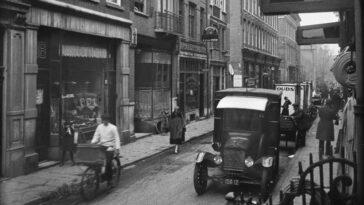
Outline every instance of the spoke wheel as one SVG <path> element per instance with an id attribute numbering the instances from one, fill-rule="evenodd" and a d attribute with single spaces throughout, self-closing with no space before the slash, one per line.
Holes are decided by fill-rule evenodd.
<path id="1" fill-rule="evenodd" d="M 200 163 L 199 163 L 195 165 L 194 174 L 194 186 L 195 190 L 198 195 L 201 195 L 206 192 L 207 186 L 208 171 L 206 166 L 204 164 Z"/>
<path id="2" fill-rule="evenodd" d="M 96 197 L 99 186 L 99 181 L 98 172 L 96 169 L 88 167 L 84 172 L 82 176 L 81 185 L 81 193 L 82 197 L 86 200 L 91 200 L 95 198 Z"/>

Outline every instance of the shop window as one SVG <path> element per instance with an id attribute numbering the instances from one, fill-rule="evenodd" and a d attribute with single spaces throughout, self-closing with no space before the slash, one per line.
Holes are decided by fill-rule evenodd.
<path id="1" fill-rule="evenodd" d="M 109 102 L 113 102 L 109 93 L 114 86 L 115 79 L 109 78 L 104 74 L 104 69 L 109 63 L 107 59 L 86 58 L 76 57 L 63 57 L 62 62 L 62 69 L 60 73 L 53 73 L 54 77 L 52 80 L 52 92 L 50 105 L 51 119 L 51 133 L 58 133 L 58 116 L 61 116 L 61 124 L 67 121 L 71 121 L 72 122 L 81 129 L 86 130 L 95 128 L 100 121 L 100 117 L 103 113 L 112 111 Z M 60 92 L 60 96 L 56 94 Z M 58 115 L 60 111 L 62 115 Z M 113 115 L 113 113 L 108 114 Z"/>
<path id="2" fill-rule="evenodd" d="M 135 0 L 134 7 L 134 11 L 143 13 L 147 13 L 147 3 L 146 1 L 148 0 Z"/>

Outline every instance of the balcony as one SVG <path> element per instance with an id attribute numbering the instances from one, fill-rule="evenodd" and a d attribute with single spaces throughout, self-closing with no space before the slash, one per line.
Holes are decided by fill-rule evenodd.
<path id="1" fill-rule="evenodd" d="M 163 12 L 156 12 L 155 15 L 155 32 L 159 33 L 172 34 L 177 35 L 182 34 L 182 21 L 183 23 L 182 18 L 181 16 L 174 13 L 172 12 L 167 11 Z"/>

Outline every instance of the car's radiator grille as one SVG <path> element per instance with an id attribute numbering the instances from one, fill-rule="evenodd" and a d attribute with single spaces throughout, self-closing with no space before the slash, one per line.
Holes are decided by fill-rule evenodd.
<path id="1" fill-rule="evenodd" d="M 225 149 L 224 152 L 223 165 L 225 170 L 232 170 L 241 171 L 245 170 L 245 166 L 244 162 L 245 158 L 245 152 L 241 150 L 229 149 Z"/>

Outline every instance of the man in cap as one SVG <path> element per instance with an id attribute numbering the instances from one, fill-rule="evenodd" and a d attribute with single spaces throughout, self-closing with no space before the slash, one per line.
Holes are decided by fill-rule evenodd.
<path id="1" fill-rule="evenodd" d="M 109 122 L 111 117 L 107 114 L 105 114 L 101 116 L 102 122 L 102 123 L 98 125 L 95 132 L 93 137 L 91 143 L 95 144 L 96 143 L 101 145 L 105 147 L 106 149 L 106 163 L 105 176 L 108 181 L 108 186 L 112 186 L 111 182 L 112 178 L 112 160 L 114 156 L 114 154 L 118 155 L 119 154 L 120 144 L 120 138 L 118 132 L 117 127 Z"/>
<path id="2" fill-rule="evenodd" d="M 293 104 L 294 112 L 294 113 L 290 115 L 295 122 L 298 130 L 298 137 L 300 145 L 300 146 L 304 146 L 305 142 L 305 139 L 306 131 L 303 124 L 304 114 L 303 110 L 300 109 L 298 104 L 296 103 Z"/>

